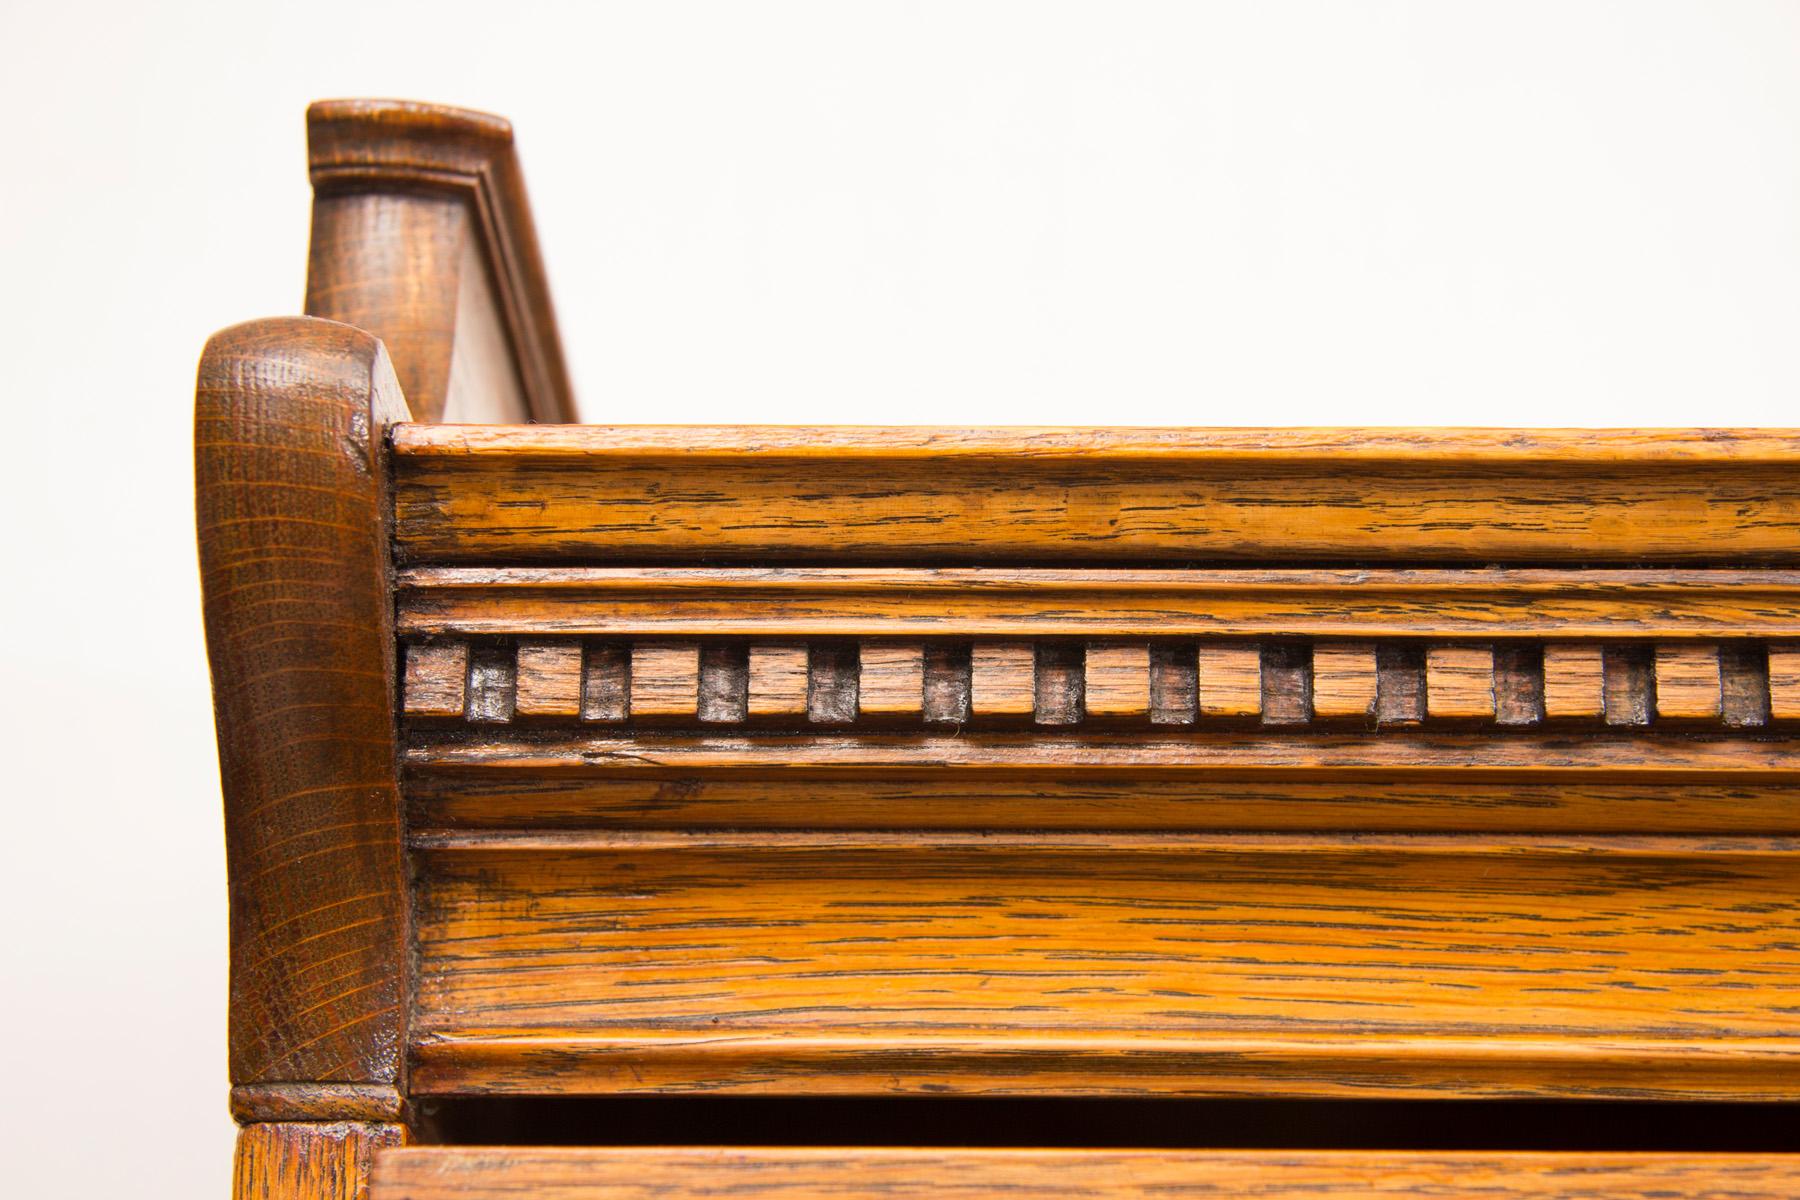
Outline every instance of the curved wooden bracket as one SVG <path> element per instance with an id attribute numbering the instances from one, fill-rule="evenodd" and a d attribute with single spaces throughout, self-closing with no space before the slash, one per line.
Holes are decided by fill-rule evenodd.
<path id="1" fill-rule="evenodd" d="M 509 122 L 486 114 L 402 101 L 343 100 L 317 102 L 308 109 L 310 164 L 315 200 L 305 312 L 358 326 L 386 343 L 418 420 L 573 422 L 576 413 L 543 264 Z"/>
<path id="2" fill-rule="evenodd" d="M 404 1090 L 406 909 L 396 748 L 385 428 L 409 416 L 382 344 L 361 330 L 310 318 L 277 318 L 236 326 L 212 337 L 200 362 L 195 413 L 195 461 L 200 562 L 226 816 L 232 947 L 230 1071 L 239 1118 L 364 1119 L 397 1115 Z"/>

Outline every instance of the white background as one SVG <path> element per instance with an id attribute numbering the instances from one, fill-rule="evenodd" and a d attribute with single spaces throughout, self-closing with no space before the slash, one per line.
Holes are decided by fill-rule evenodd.
<path id="1" fill-rule="evenodd" d="M 4 0 L 0 29 L 5 158 L 0 168 L 5 401 L 4 796 L 0 1092 L 10 1194 L 224 1197 L 231 1149 L 225 1109 L 225 897 L 219 808 L 192 541 L 189 410 L 194 360 L 213 328 L 299 307 L 307 226 L 302 111 L 315 96 L 401 96 L 489 109 L 515 120 L 583 411 L 589 421 L 1120 423 L 1792 424 L 1800 385 L 1800 3 L 1703 2 L 1004 4 L 584 3 L 29 4 Z"/>

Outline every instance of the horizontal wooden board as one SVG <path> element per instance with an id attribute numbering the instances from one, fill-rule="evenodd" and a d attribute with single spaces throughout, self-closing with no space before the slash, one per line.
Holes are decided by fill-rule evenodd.
<path id="1" fill-rule="evenodd" d="M 1477 732 L 1440 733 L 1409 731 L 1381 734 L 1260 731 L 1200 734 L 1057 732 L 958 734 L 738 734 L 545 732 L 509 735 L 474 730 L 413 731 L 403 759 L 411 768 L 473 768 L 522 776 L 531 772 L 662 769 L 690 772 L 781 767 L 796 771 L 957 769 L 972 772 L 1062 771 L 1099 774 L 1144 770 L 1186 773 L 1229 771 L 1290 779 L 1310 773 L 1337 778 L 1420 777 L 1578 777 L 1726 783 L 1800 781 L 1800 741 L 1604 732 L 1570 735 L 1521 731 L 1499 736 Z"/>
<path id="2" fill-rule="evenodd" d="M 706 427 L 410 426 L 394 434 L 397 546 L 413 562 L 665 561 L 967 563 L 1193 562 L 1218 560 L 1519 562 L 1770 561 L 1790 557 L 1800 540 L 1800 497 L 1790 485 L 1800 440 L 1785 431 L 1066 430 L 805 429 Z"/>
<path id="3" fill-rule="evenodd" d="M 605 768 L 539 772 L 439 769 L 408 772 L 405 788 L 414 829 L 490 828 L 995 829 L 1454 831 L 1626 833 L 1800 834 L 1800 781 L 1700 782 L 1678 776 L 1629 780 L 1597 772 L 1547 779 L 1519 773 L 1475 779 L 1456 771 L 1420 778 L 1356 775 L 1341 780 L 1302 772 L 1025 770 L 961 772 L 931 769 L 791 770 L 783 766 L 700 771 L 620 765 Z"/>
<path id="4" fill-rule="evenodd" d="M 398 625 L 402 634 L 823 637 L 929 636 L 1232 637 L 1800 637 L 1800 570 L 1524 569 L 1211 570 L 900 568 L 569 567 L 417 567 L 399 573 Z"/>
<path id="5" fill-rule="evenodd" d="M 1800 1193 L 1800 1160 L 1793 1156 L 1737 1154 L 1152 1150 L 734 1147 L 509 1148 L 423 1147 L 384 1151 L 377 1157 L 370 1200 L 513 1200 L 525 1194 L 541 1200 L 664 1200 L 672 1195 L 707 1200 L 880 1200 L 908 1196 L 1163 1200 L 1168 1196 L 1338 1200 L 1351 1196 L 1560 1200 L 1674 1200 L 1681 1197 L 1731 1197 L 1735 1200 L 1774 1200 Z"/>
<path id="6" fill-rule="evenodd" d="M 418 972 L 415 1091 L 1086 1092 L 1800 1098 L 1800 954 L 1800 858 L 1792 841 L 1767 839 L 1370 837 L 1122 834 L 539 834 L 425 834 L 416 839 Z"/>

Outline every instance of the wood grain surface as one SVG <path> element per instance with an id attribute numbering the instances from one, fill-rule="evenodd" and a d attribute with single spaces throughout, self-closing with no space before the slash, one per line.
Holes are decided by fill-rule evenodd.
<path id="1" fill-rule="evenodd" d="M 1332 1151 L 1014 1150 L 823 1148 L 431 1148 L 386 1151 L 378 1157 L 373 1190 L 374 1200 L 512 1200 L 525 1194 L 543 1200 L 661 1200 L 673 1196 L 728 1200 L 876 1200 L 911 1196 L 1088 1198 L 1255 1197 L 1288 1200 L 1359 1197 L 1489 1198 L 1528 1197 L 1548 1200 L 1665 1200 L 1671 1197 L 1771 1200 L 1800 1194 L 1800 1164 L 1786 1157 L 1739 1154 L 1411 1152 Z"/>
<path id="2" fill-rule="evenodd" d="M 991 1091 L 1622 1096 L 1800 1098 L 1800 1047 L 1790 998 L 1800 987 L 1800 961 L 1782 951 L 1800 931 L 1800 859 L 1791 840 L 1075 833 L 572 833 L 419 835 L 417 1085 L 423 1091 Z"/>
<path id="3" fill-rule="evenodd" d="M 1575 638 L 1800 638 L 1800 572 L 1784 569 L 1263 569 L 1153 570 L 1131 569 L 562 567 L 416 567 L 399 572 L 399 628 L 407 635 L 505 635 L 833 637 L 1050 637 Z"/>
<path id="4" fill-rule="evenodd" d="M 252 1124 L 238 1132 L 232 1188 L 233 1200 L 362 1200 L 371 1195 L 370 1176 L 379 1149 L 404 1145 L 406 1131 L 397 1124 L 356 1122 Z"/>
<path id="5" fill-rule="evenodd" d="M 379 342 L 349 327 L 307 318 L 285 318 L 234 327 L 211 339 L 200 364 L 195 411 L 195 463 L 201 575 L 225 808 L 231 911 L 230 1075 L 233 1083 L 334 1082 L 403 1086 L 406 912 L 394 707 L 398 684 L 391 615 L 383 431 L 407 412 Z"/>
<path id="6" fill-rule="evenodd" d="M 311 174 L 315 195 L 305 312 L 360 327 L 385 342 L 414 411 L 421 419 L 462 421 L 577 420 L 546 277 L 509 122 L 487 114 L 405 101 L 337 100 L 312 104 L 307 113 Z"/>
<path id="7" fill-rule="evenodd" d="M 625 644 L 566 638 L 487 639 L 467 644 L 441 637 L 407 643 L 402 710 L 419 722 L 598 721 L 774 727 L 928 724 L 942 716 L 928 711 L 925 696 L 948 687 L 971 699 L 965 719 L 979 726 L 1026 724 L 1069 729 L 1086 724 L 1189 726 L 1199 731 L 1254 725 L 1298 730 L 1315 724 L 1385 731 L 1428 723 L 1505 731 L 1582 721 L 1647 732 L 1654 726 L 1760 732 L 1787 709 L 1772 704 L 1767 643 L 1489 643 L 1188 640 L 979 640 L 969 643 L 818 640 L 802 643 L 641 639 Z M 621 654 L 630 680 L 623 703 L 590 710 L 580 699 L 594 657 L 607 671 Z"/>
<path id="8" fill-rule="evenodd" d="M 398 544 L 404 557 L 417 563 L 569 564 L 692 558 L 770 566 L 787 562 L 1012 565 L 1240 560 L 1634 563 L 1643 560 L 1750 563 L 1791 557 L 1800 529 L 1800 499 L 1787 484 L 1800 453 L 1800 438 L 1788 431 L 1250 430 L 1005 430 L 643 426 L 491 427 L 415 425 L 395 432 Z"/>

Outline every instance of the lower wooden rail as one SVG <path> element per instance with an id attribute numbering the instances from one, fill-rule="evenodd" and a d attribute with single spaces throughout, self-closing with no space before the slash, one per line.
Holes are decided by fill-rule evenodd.
<path id="1" fill-rule="evenodd" d="M 412 1148 L 381 1152 L 376 1162 L 372 1200 L 508 1200 L 527 1193 L 539 1200 L 638 1200 L 671 1196 L 840 1200 L 898 1196 L 1129 1197 L 1368 1197 L 1608 1198 L 1729 1196 L 1736 1200 L 1800 1195 L 1800 1159 L 1739 1154 L 1567 1153 L 1442 1153 L 1347 1151 L 1286 1152 L 882 1149 L 832 1148 L 724 1149 L 569 1149 Z"/>

